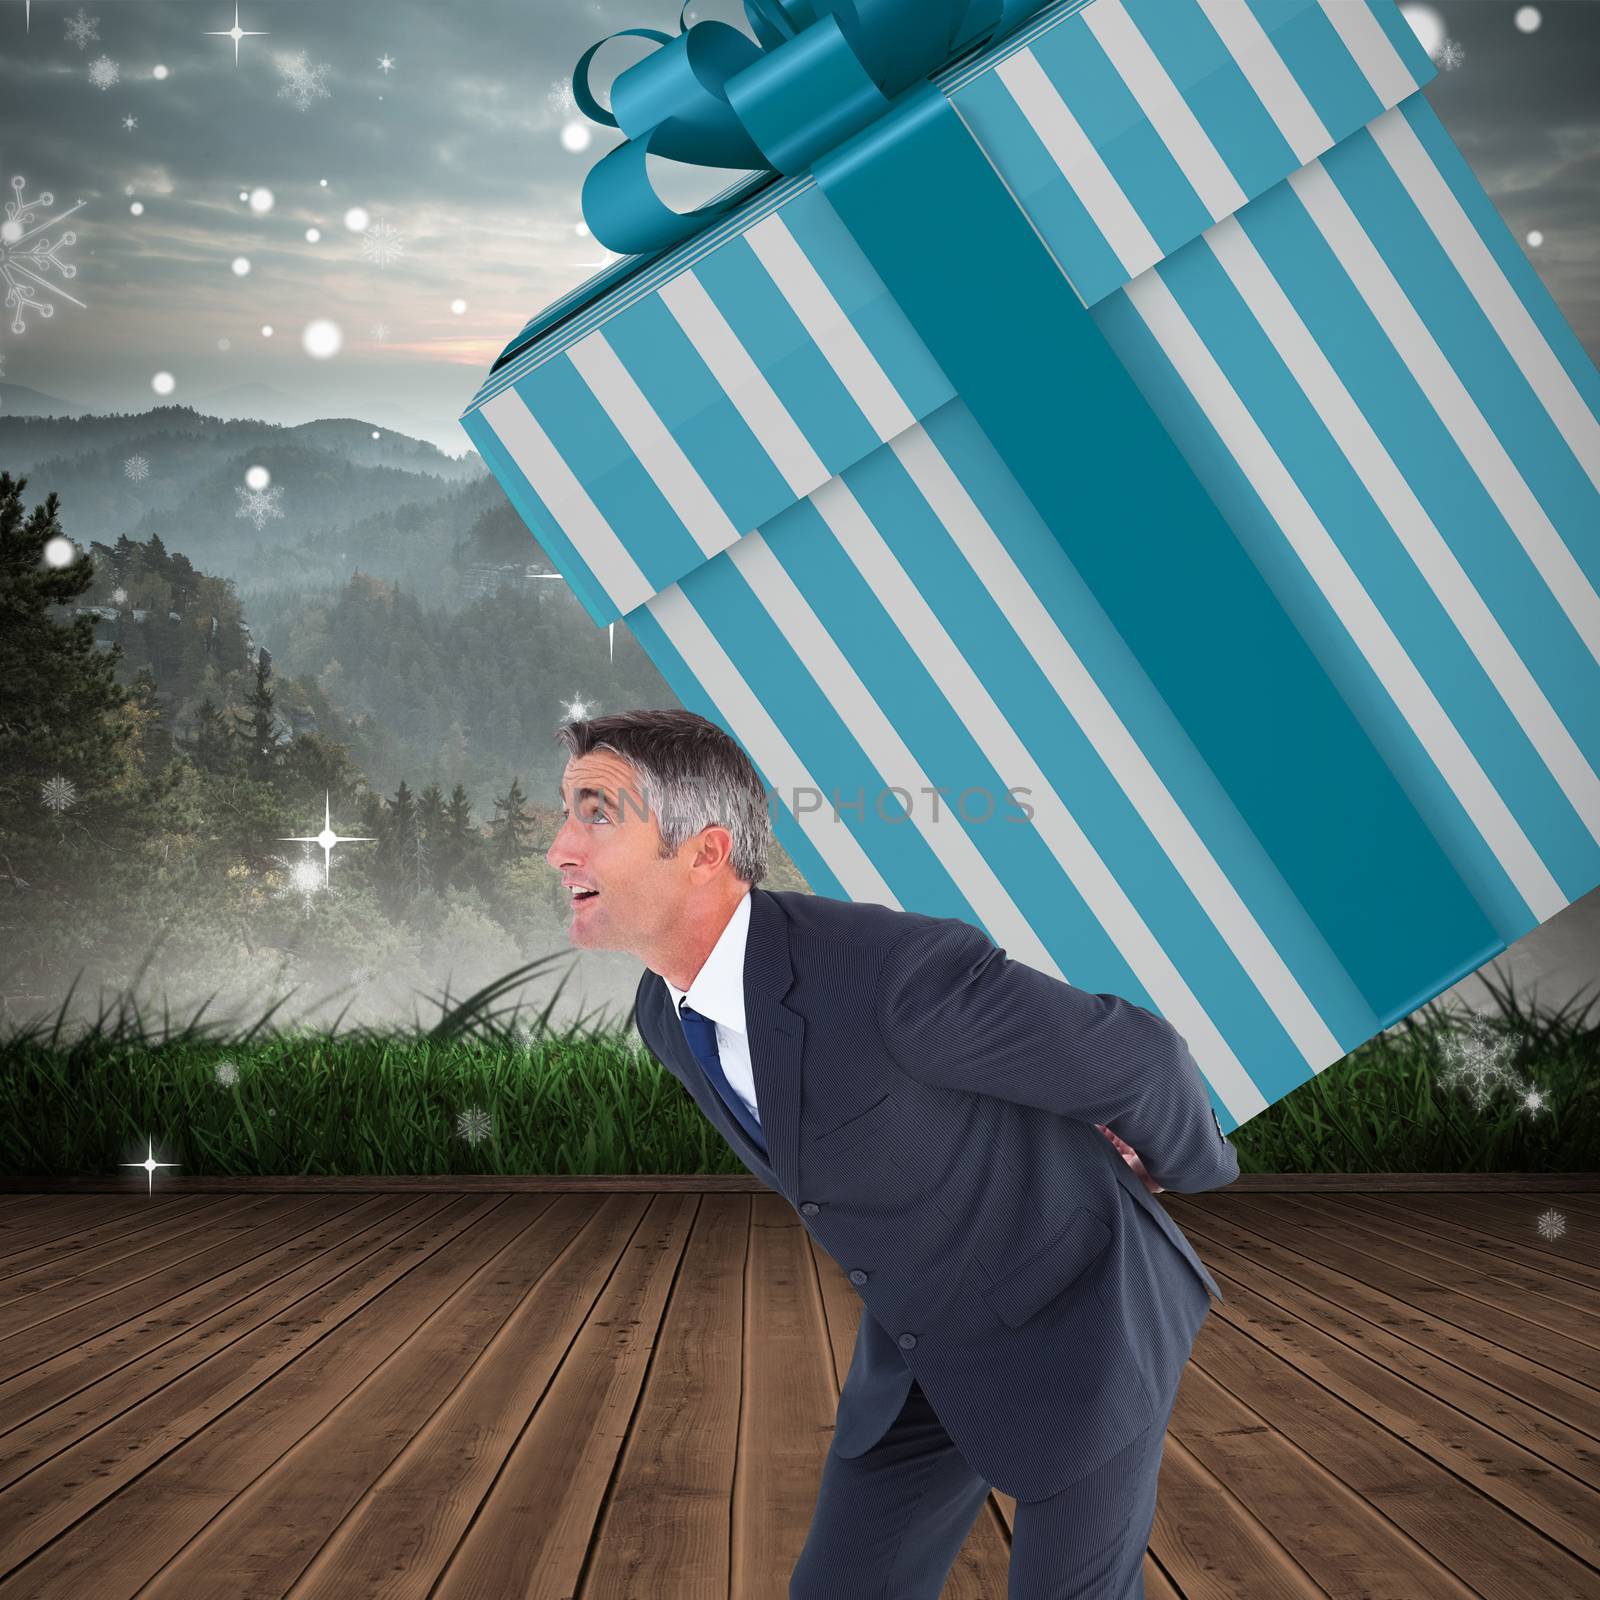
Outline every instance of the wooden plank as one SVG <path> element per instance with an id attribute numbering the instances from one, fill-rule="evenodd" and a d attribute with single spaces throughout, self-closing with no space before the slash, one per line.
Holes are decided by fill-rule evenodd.
<path id="1" fill-rule="evenodd" d="M 522 1174 L 182 1175 L 155 1174 L 154 1193 L 412 1191 L 423 1189 L 476 1194 L 488 1192 L 526 1193 L 583 1192 L 646 1194 L 688 1192 L 721 1193 L 772 1192 L 748 1170 L 719 1174 Z M 1244 1173 L 1227 1189 L 1231 1193 L 1325 1190 L 1368 1192 L 1600 1193 L 1600 1174 L 1594 1173 Z M 145 1178 L 112 1175 L 55 1179 L 0 1177 L 0 1192 L 145 1195 Z"/>
<path id="2" fill-rule="evenodd" d="M 386 1360 L 544 1209 L 536 1198 L 459 1198 L 385 1254 L 302 1299 L 289 1317 L 265 1325 L 12 1485 L 0 1499 L 0 1596 L 7 1600 L 127 1600 L 221 1515 L 229 1503 L 300 1438 L 381 1370 Z"/>
<path id="3" fill-rule="evenodd" d="M 1560 1195 L 1534 1198 L 1485 1195 L 1463 1196 L 1453 1203 L 1444 1196 L 1419 1195 L 1408 1197 L 1417 1213 L 1463 1223 L 1475 1229 L 1483 1239 L 1482 1249 L 1505 1252 L 1511 1247 L 1527 1253 L 1527 1259 L 1540 1261 L 1547 1272 L 1593 1288 L 1600 1278 L 1600 1224 L 1564 1209 Z M 1563 1215 L 1567 1231 L 1556 1239 L 1545 1238 L 1537 1228 L 1538 1217 L 1550 1208 Z"/>
<path id="4" fill-rule="evenodd" d="M 27 1369 L 0 1388 L 4 1432 L 0 1487 L 8 1485 L 202 1363 L 224 1352 L 236 1339 L 291 1311 L 306 1294 L 393 1245 L 412 1229 L 456 1202 L 445 1196 L 373 1196 L 351 1208 L 336 1196 L 323 1199 L 328 1212 L 309 1232 L 300 1218 L 285 1219 L 273 1235 L 252 1241 L 260 1253 L 184 1293 Z"/>
<path id="5" fill-rule="evenodd" d="M 74 1252 L 87 1249 L 114 1238 L 132 1238 L 152 1230 L 176 1230 L 199 1218 L 214 1216 L 228 1201 L 222 1196 L 188 1196 L 160 1199 L 134 1213 L 115 1214 L 117 1207 L 102 1204 L 97 1214 L 85 1215 L 80 1222 L 47 1240 L 27 1246 L 0 1233 L 0 1300 L 17 1291 L 17 1286 L 8 1280 L 43 1267 L 67 1267 Z"/>
<path id="6" fill-rule="evenodd" d="M 148 1217 L 159 1219 L 174 1202 L 181 1205 L 235 1203 L 232 1195 L 225 1192 L 208 1196 L 175 1196 L 159 1195 L 149 1200 L 123 1195 L 62 1194 L 37 1197 L 44 1203 L 0 1228 L 0 1251 L 6 1257 L 66 1239 L 86 1228 L 109 1224 L 132 1226 Z"/>

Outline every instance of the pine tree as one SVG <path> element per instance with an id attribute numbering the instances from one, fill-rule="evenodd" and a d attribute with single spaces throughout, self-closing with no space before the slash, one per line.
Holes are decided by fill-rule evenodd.
<path id="1" fill-rule="evenodd" d="M 443 796 L 437 784 L 431 782 L 419 797 L 417 808 L 418 834 L 426 869 L 426 877 L 419 877 L 419 889 L 443 887 L 438 874 L 445 833 L 446 816 Z"/>
<path id="2" fill-rule="evenodd" d="M 277 747 L 273 692 L 267 685 L 270 668 L 265 658 L 258 656 L 255 683 L 246 696 L 247 718 L 234 713 L 234 725 L 237 737 L 244 749 L 244 769 L 249 778 L 269 782 L 281 763 Z"/>
<path id="3" fill-rule="evenodd" d="M 138 758 L 128 738 L 130 695 L 115 679 L 120 649 L 98 649 L 91 618 L 57 619 L 50 608 L 69 604 L 94 585 L 94 562 L 80 553 L 60 567 L 45 560 L 46 546 L 67 539 L 58 520 L 59 499 L 52 491 L 25 521 L 22 496 L 27 480 L 0 473 L 0 805 L 0 977 L 15 972 L 20 994 L 43 980 L 54 950 L 81 937 L 81 927 L 68 927 L 69 914 L 94 901 L 106 878 L 106 864 L 132 857 L 143 794 L 127 761 Z"/>
<path id="4" fill-rule="evenodd" d="M 529 836 L 535 823 L 526 809 L 527 797 L 520 788 L 520 776 L 514 776 L 507 796 L 494 800 L 494 809 L 498 814 L 490 825 L 491 853 L 498 864 L 512 864 L 527 853 Z"/>
<path id="5" fill-rule="evenodd" d="M 479 832 L 472 819 L 470 802 L 462 784 L 457 782 L 445 807 L 442 846 L 435 856 L 435 883 L 441 889 L 447 886 L 465 888 L 479 880 L 478 853 L 481 847 Z"/>
<path id="6" fill-rule="evenodd" d="M 197 766 L 207 773 L 220 776 L 233 772 L 237 764 L 234 732 L 213 699 L 207 694 L 196 710 L 190 735 L 177 742 L 192 758 Z"/>
<path id="7" fill-rule="evenodd" d="M 396 793 L 388 803 L 384 827 L 377 850 L 377 871 L 380 893 L 392 908 L 403 905 L 416 894 L 416 861 L 419 842 L 415 797 L 402 778 Z"/>

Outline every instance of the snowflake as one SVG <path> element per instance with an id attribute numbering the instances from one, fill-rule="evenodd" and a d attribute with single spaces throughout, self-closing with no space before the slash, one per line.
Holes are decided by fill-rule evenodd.
<path id="1" fill-rule="evenodd" d="M 1445 70 L 1452 70 L 1460 66 L 1464 58 L 1464 49 L 1456 40 L 1446 40 L 1440 52 L 1439 63 Z"/>
<path id="2" fill-rule="evenodd" d="M 476 1106 L 459 1114 L 456 1120 L 457 1130 L 461 1137 L 474 1145 L 491 1135 L 492 1123 L 488 1113 Z"/>
<path id="3" fill-rule="evenodd" d="M 1468 1027 L 1469 1036 L 1464 1042 L 1451 1037 L 1442 1048 L 1450 1063 L 1439 1074 L 1447 1085 L 1465 1087 L 1471 1095 L 1476 1110 L 1481 1111 L 1498 1090 L 1507 1085 L 1518 1086 L 1518 1080 L 1506 1061 L 1506 1055 L 1513 1047 L 1508 1039 L 1496 1039 L 1482 1016 L 1474 1015 Z"/>
<path id="4" fill-rule="evenodd" d="M 119 81 L 120 73 L 119 65 L 108 56 L 102 55 L 90 64 L 88 73 L 91 83 L 103 91 L 107 90 Z"/>
<path id="5" fill-rule="evenodd" d="M 235 491 L 240 501 L 235 517 L 251 518 L 259 532 L 267 519 L 274 517 L 282 519 L 284 515 L 277 502 L 282 490 L 277 486 L 259 490 L 237 485 Z"/>
<path id="6" fill-rule="evenodd" d="M 146 458 L 141 455 L 135 455 L 128 458 L 124 464 L 124 473 L 127 478 L 136 482 L 142 481 L 149 476 L 149 464 Z"/>
<path id="7" fill-rule="evenodd" d="M 1548 1240 L 1559 1239 L 1566 1232 L 1566 1220 L 1561 1213 L 1552 1208 L 1542 1213 L 1538 1219 L 1537 1225 L 1539 1233 Z"/>
<path id="8" fill-rule="evenodd" d="M 374 340 L 382 342 L 387 340 L 391 330 L 388 324 L 380 321 L 371 325 L 370 335 Z"/>
<path id="9" fill-rule="evenodd" d="M 361 243 L 361 251 L 364 258 L 383 268 L 404 253 L 404 237 L 381 217 L 364 231 Z"/>
<path id="10" fill-rule="evenodd" d="M 392 70 L 395 64 L 394 59 L 386 54 L 378 62 L 379 68 L 386 74 Z"/>
<path id="11" fill-rule="evenodd" d="M 10 330 L 19 335 L 25 331 L 24 310 L 30 306 L 45 318 L 54 315 L 54 305 L 36 297 L 36 289 L 45 288 L 81 307 L 83 303 L 45 280 L 52 267 L 65 280 L 76 276 L 77 268 L 62 259 L 60 252 L 76 242 L 76 233 L 69 231 L 53 241 L 47 236 L 86 202 L 80 201 L 59 216 L 30 228 L 38 208 L 54 206 L 53 193 L 45 192 L 34 202 L 23 197 L 27 179 L 15 175 L 10 184 L 17 198 L 5 204 L 5 220 L 0 223 L 0 277 L 6 285 L 5 306 L 17 308 Z"/>
<path id="12" fill-rule="evenodd" d="M 1523 1094 L 1521 1101 L 1521 1108 L 1528 1111 L 1537 1112 L 1548 1108 L 1548 1102 L 1543 1092 L 1536 1087 L 1530 1087 Z"/>
<path id="13" fill-rule="evenodd" d="M 69 808 L 76 802 L 77 796 L 75 785 L 67 778 L 58 775 L 46 781 L 42 786 L 42 802 L 57 814 Z"/>
<path id="14" fill-rule="evenodd" d="M 137 117 L 130 115 L 124 117 L 122 124 L 126 131 L 134 131 L 137 126 Z"/>
<path id="15" fill-rule="evenodd" d="M 554 82 L 547 96 L 547 104 L 558 120 L 565 120 L 573 115 L 577 109 L 570 79 L 561 79 Z"/>
<path id="16" fill-rule="evenodd" d="M 99 18 L 89 18 L 81 6 L 73 19 L 67 19 L 65 38 L 82 50 L 92 41 L 98 42 Z"/>
<path id="17" fill-rule="evenodd" d="M 313 99 L 330 97 L 330 92 L 323 81 L 323 76 L 332 69 L 327 63 L 312 67 L 307 64 L 306 51 L 275 56 L 276 69 L 283 81 L 279 91 L 279 97 L 289 99 L 299 110 L 306 111 Z"/>
<path id="18" fill-rule="evenodd" d="M 236 1065 L 230 1061 L 224 1061 L 217 1064 L 214 1070 L 214 1075 L 217 1082 L 225 1086 L 233 1086 L 238 1080 L 239 1074 Z"/>

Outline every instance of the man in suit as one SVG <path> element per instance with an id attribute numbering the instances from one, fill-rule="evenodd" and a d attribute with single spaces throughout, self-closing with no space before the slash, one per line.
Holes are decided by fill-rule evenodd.
<path id="1" fill-rule="evenodd" d="M 580 947 L 630 950 L 646 965 L 634 1007 L 641 1037 L 762 1181 L 789 1201 L 814 1239 L 844 1270 L 865 1304 L 808 1537 L 790 1581 L 790 1600 L 934 1600 L 992 1486 L 1016 1498 L 1007 1600 L 1138 1600 L 1167 1419 L 1215 1282 L 1153 1194 L 1164 1187 L 1191 1194 L 1232 1183 L 1239 1169 L 1184 1040 L 1160 1017 L 1113 994 L 1089 994 L 1014 961 L 969 922 L 759 887 L 771 830 L 766 790 L 744 751 L 717 725 L 684 710 L 650 710 L 564 723 L 563 823 L 546 857 L 574 892 L 569 940 Z"/>

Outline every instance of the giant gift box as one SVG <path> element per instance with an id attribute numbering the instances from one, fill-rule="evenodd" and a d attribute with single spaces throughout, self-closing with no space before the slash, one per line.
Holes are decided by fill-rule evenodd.
<path id="1" fill-rule="evenodd" d="M 1015 958 L 1081 988 L 1119 994 L 1164 1016 L 1186 1040 L 1229 1131 L 1600 884 L 1600 376 L 1421 93 L 1434 66 L 1391 0 L 746 0 L 759 43 L 722 23 L 695 22 L 616 77 L 610 101 L 625 141 L 590 172 L 583 202 L 594 236 L 629 256 L 542 313 L 510 344 L 461 418 L 467 433 L 597 626 L 624 619 L 678 698 L 737 738 L 774 794 L 775 832 L 815 892 L 973 921 Z M 681 219 L 650 194 L 646 153 L 755 172 Z"/>

